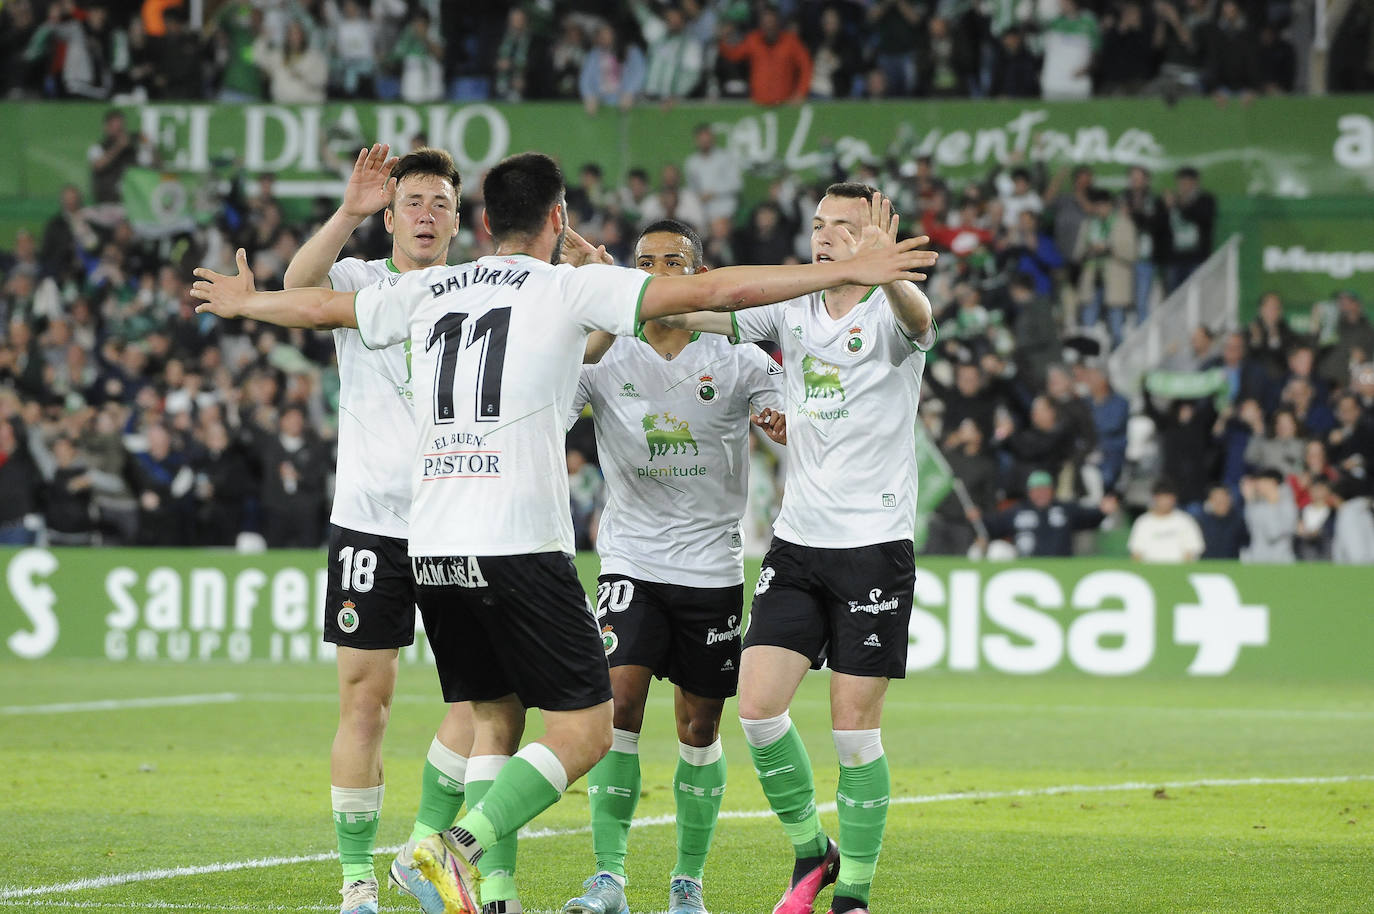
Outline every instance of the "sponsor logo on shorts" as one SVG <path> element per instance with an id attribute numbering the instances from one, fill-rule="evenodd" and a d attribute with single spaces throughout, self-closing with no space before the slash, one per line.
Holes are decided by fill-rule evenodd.
<path id="1" fill-rule="evenodd" d="M 618 648 L 618 637 L 614 632 L 612 626 L 606 625 L 601 631 L 603 647 L 607 656 L 611 655 Z"/>
<path id="2" fill-rule="evenodd" d="M 876 634 L 870 634 L 864 642 L 864 646 L 875 647 L 881 647 L 882 645 Z"/>
<path id="3" fill-rule="evenodd" d="M 475 556 L 444 556 L 442 557 L 415 557 L 411 559 L 413 576 L 416 584 L 431 586 L 456 586 L 466 588 L 476 588 L 488 586 Z"/>
<path id="4" fill-rule="evenodd" d="M 755 596 L 759 596 L 767 591 L 776 572 L 772 567 L 764 567 L 761 571 L 754 593 Z"/>
<path id="5" fill-rule="evenodd" d="M 351 601 L 343 601 L 336 620 L 340 630 L 350 634 L 356 632 L 360 624 L 360 619 L 356 611 L 356 605 Z"/>
<path id="6" fill-rule="evenodd" d="M 721 631 L 714 627 L 709 628 L 706 635 L 706 645 L 711 645 L 723 642 L 732 641 L 738 638 L 742 632 L 739 623 L 739 616 L 731 615 L 727 620 L 727 630 Z"/>
<path id="7" fill-rule="evenodd" d="M 721 672 L 734 672 L 735 667 L 732 659 L 727 659 L 721 667 Z"/>
<path id="8" fill-rule="evenodd" d="M 896 596 L 884 600 L 881 588 L 874 588 L 868 593 L 869 603 L 860 603 L 856 601 L 849 601 L 849 608 L 851 613 L 863 612 L 876 615 L 882 612 L 897 609 L 900 601 Z"/>

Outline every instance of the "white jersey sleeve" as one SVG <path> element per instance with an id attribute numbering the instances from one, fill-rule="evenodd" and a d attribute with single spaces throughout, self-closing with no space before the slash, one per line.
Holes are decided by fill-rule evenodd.
<path id="1" fill-rule="evenodd" d="M 764 306 L 745 309 L 730 313 L 734 328 L 733 341 L 742 342 L 770 340 L 781 345 L 780 327 L 783 317 L 782 304 L 771 304 Z"/>
<path id="2" fill-rule="evenodd" d="M 389 260 L 383 262 L 380 272 L 376 267 L 377 261 L 366 261 L 356 258 L 345 258 L 332 265 L 327 275 L 330 287 L 337 291 L 357 291 L 371 284 L 380 278 L 378 272 L 385 274 L 392 271 L 388 269 Z"/>
<path id="3" fill-rule="evenodd" d="M 783 369 L 781 365 L 756 345 L 741 345 L 739 349 L 743 390 L 747 396 L 752 410 L 756 413 L 766 408 L 785 412 L 782 384 Z"/>
<path id="4" fill-rule="evenodd" d="M 432 296 L 426 277 L 432 270 L 441 268 L 432 268 L 401 274 L 389 274 L 355 293 L 354 306 L 357 328 L 365 346 L 370 349 L 380 349 L 407 340 L 410 335 L 410 318 L 418 306 Z"/>
<path id="5" fill-rule="evenodd" d="M 652 277 L 636 269 L 599 264 L 589 264 L 566 272 L 563 284 L 565 299 L 574 322 L 586 331 L 601 330 L 621 336 L 633 336 L 638 327 L 639 313 L 644 294 Z"/>

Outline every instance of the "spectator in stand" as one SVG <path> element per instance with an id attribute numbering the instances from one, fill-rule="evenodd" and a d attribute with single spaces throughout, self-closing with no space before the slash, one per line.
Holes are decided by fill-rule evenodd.
<path id="1" fill-rule="evenodd" d="M 888 91 L 892 96 L 908 96 L 917 94 L 917 48 L 920 43 L 922 20 L 924 16 L 924 8 L 913 0 L 877 0 L 868 6 L 867 17 L 868 31 L 874 38 L 875 65 L 883 73 Z"/>
<path id="2" fill-rule="evenodd" d="M 322 467 L 327 465 L 326 456 L 315 434 L 306 427 L 304 409 L 293 405 L 283 409 L 279 418 L 277 433 L 259 442 L 258 460 L 262 468 L 262 501 L 265 517 L 264 533 L 269 547 L 317 548 L 322 541 L 322 517 L 326 502 Z"/>
<path id="3" fill-rule="evenodd" d="M 1010 313 L 1009 324 L 1016 342 L 1014 357 L 1017 372 L 1024 378 L 1027 385 L 1037 389 L 1043 385 L 1049 366 L 1061 356 L 1062 349 L 1058 326 L 1050 301 L 1043 295 L 1037 294 L 1034 279 L 1026 272 L 1017 272 L 1012 275 L 1007 292 L 1007 309 Z M 1029 213 L 1022 218 L 1030 219 Z"/>
<path id="4" fill-rule="evenodd" d="M 1261 296 L 1255 318 L 1247 328 L 1248 355 L 1264 368 L 1268 377 L 1275 381 L 1282 377 L 1286 369 L 1288 352 L 1297 344 L 1297 336 L 1288 325 L 1280 297 L 1275 292 L 1267 292 Z"/>
<path id="5" fill-rule="evenodd" d="M 497 49 L 494 64 L 495 74 L 494 93 L 496 98 L 506 101 L 518 101 L 525 98 L 544 96 L 545 69 L 549 61 L 549 52 L 542 39 L 535 33 L 526 10 L 519 6 L 513 6 L 508 14 L 506 28 Z"/>
<path id="6" fill-rule="evenodd" d="M 1162 93 L 1168 101 L 1182 94 L 1197 93 L 1202 89 L 1201 63 L 1210 25 L 1206 0 L 1183 0 L 1184 11 L 1172 0 L 1154 0 L 1155 24 L 1153 44 L 1160 61 L 1159 76 L 1153 85 L 1154 90 Z"/>
<path id="7" fill-rule="evenodd" d="M 1215 445 L 1212 433 L 1216 412 L 1210 400 L 1175 401 L 1167 408 L 1161 408 L 1147 391 L 1144 396 L 1146 414 L 1153 420 L 1157 429 L 1162 459 L 1162 474 L 1171 481 L 1171 493 L 1186 506 L 1201 502 L 1205 496 L 1210 479 L 1210 471 Z"/>
<path id="8" fill-rule="evenodd" d="M 651 194 L 647 173 L 644 169 L 635 167 L 629 170 L 626 176 L 626 184 L 617 191 L 616 198 L 621 214 L 634 227 L 646 224 L 642 217 L 643 210 Z"/>
<path id="9" fill-rule="evenodd" d="M 1260 28 L 1258 46 L 1256 51 L 1260 81 L 1260 90 L 1267 94 L 1286 94 L 1294 91 L 1297 69 L 1296 55 L 1292 44 L 1281 36 L 1275 25 L 1267 23 Z"/>
<path id="10" fill-rule="evenodd" d="M 1102 93 L 1127 96 L 1137 95 L 1154 76 L 1155 66 L 1152 37 L 1145 27 L 1140 4 L 1134 0 L 1128 0 L 1116 9 L 1107 11 L 1103 21 L 1102 51 L 1100 62 L 1100 89 Z"/>
<path id="11" fill-rule="evenodd" d="M 792 234 L 784 222 L 781 210 L 775 202 L 766 201 L 756 206 L 751 216 L 748 229 L 737 232 L 732 241 L 732 248 L 740 264 L 773 264 L 784 263 L 790 257 L 796 259 Z"/>
<path id="12" fill-rule="evenodd" d="M 647 98 L 666 101 L 685 99 L 693 95 L 700 85 L 705 67 L 705 48 L 688 26 L 684 10 L 674 3 L 662 7 L 661 14 L 655 12 L 645 0 L 631 0 L 630 8 L 639 23 L 641 32 L 649 48 L 644 93 Z"/>
<path id="13" fill-rule="evenodd" d="M 826 6 L 821 12 L 819 37 L 812 45 L 813 73 L 810 88 L 810 97 L 822 99 L 844 99 L 854 94 L 856 80 L 861 69 L 860 50 L 857 46 L 854 35 L 845 30 L 838 6 L 832 4 Z"/>
<path id="14" fill-rule="evenodd" d="M 1287 408 L 1281 408 L 1274 413 L 1268 434 L 1255 433 L 1245 450 L 1245 463 L 1259 471 L 1274 471 L 1284 476 L 1300 473 L 1305 465 L 1305 441 L 1299 436 L 1299 423 L 1293 411 Z"/>
<path id="15" fill-rule="evenodd" d="M 368 18 L 360 0 L 344 0 L 340 13 L 334 17 L 329 29 L 329 44 L 332 49 L 333 74 L 330 82 L 335 92 L 345 98 L 364 98 L 371 95 L 377 60 L 374 26 Z"/>
<path id="16" fill-rule="evenodd" d="M 1151 187 L 1151 173 L 1147 168 L 1137 165 L 1129 170 L 1127 188 L 1122 195 L 1131 219 L 1136 228 L 1137 246 L 1134 273 L 1135 299 L 1138 325 L 1144 323 L 1149 313 L 1155 277 L 1155 236 L 1159 228 L 1159 221 L 1162 211 L 1160 202 Z"/>
<path id="17" fill-rule="evenodd" d="M 1035 294 L 1046 299 L 1054 293 L 1059 271 L 1065 268 L 1065 261 L 1051 234 L 1042 227 L 1038 214 L 1025 209 L 1019 216 L 1015 229 L 1006 238 L 1005 257 L 1019 273 L 1032 279 Z"/>
<path id="18" fill-rule="evenodd" d="M 1113 346 L 1121 344 L 1125 331 L 1126 313 L 1134 301 L 1134 268 L 1138 244 L 1135 228 L 1123 201 L 1121 205 L 1115 204 L 1111 195 L 1104 190 L 1094 189 L 1089 192 L 1090 214 L 1081 224 L 1074 248 L 1074 260 L 1079 266 L 1079 298 L 1083 302 L 1082 325 L 1090 329 L 1096 326 L 1104 304 Z"/>
<path id="19" fill-rule="evenodd" d="M 1316 394 L 1314 387 L 1308 380 L 1301 378 L 1293 378 L 1285 384 L 1280 402 L 1282 406 L 1291 409 L 1300 428 L 1309 434 L 1320 437 L 1325 435 L 1334 427 L 1336 420 L 1331 410 Z"/>
<path id="20" fill-rule="evenodd" d="M 1069 460 L 1075 467 L 1080 466 L 1097 447 L 1098 439 L 1092 408 L 1087 400 L 1078 396 L 1074 389 L 1074 380 L 1065 366 L 1057 364 L 1049 367 L 1046 374 L 1045 395 L 1055 404 L 1071 444 Z"/>
<path id="21" fill-rule="evenodd" d="M 1374 564 L 1374 502 L 1366 495 L 1361 483 L 1351 478 L 1346 478 L 1336 485 L 1332 500 L 1335 510 L 1335 518 L 1331 549 L 1331 560 L 1337 564 Z"/>
<path id="22" fill-rule="evenodd" d="M 99 235 L 91 225 L 84 207 L 80 190 L 74 185 L 68 184 L 62 189 L 60 197 L 60 211 L 49 220 L 44 231 L 39 256 L 45 272 L 60 280 L 66 280 L 81 269 L 79 255 L 83 257 L 96 249 L 100 241 Z"/>
<path id="23" fill-rule="evenodd" d="M 188 536 L 189 504 L 187 497 L 193 482 L 184 453 L 174 447 L 171 435 L 166 426 L 155 422 L 146 428 L 146 450 L 135 454 L 132 464 L 133 486 L 139 505 L 138 536 L 140 545 L 170 546 L 184 545 L 192 541 Z"/>
<path id="24" fill-rule="evenodd" d="M 1035 470 L 1026 480 L 1026 498 L 1016 505 L 986 519 L 987 530 L 990 537 L 1011 539 L 1019 557 L 1067 557 L 1073 555 L 1073 533 L 1080 530 L 1095 529 L 1118 510 L 1119 505 L 1114 494 L 1104 495 L 1098 508 L 1088 507 L 1054 498 L 1054 480 L 1049 472 Z"/>
<path id="25" fill-rule="evenodd" d="M 325 100 L 328 77 L 328 63 L 321 51 L 310 46 L 305 29 L 299 22 L 293 19 L 286 26 L 283 46 L 278 47 L 269 44 L 265 36 L 260 36 L 254 46 L 254 57 L 268 76 L 271 100 L 278 103 L 305 104 L 318 104 Z"/>
<path id="26" fill-rule="evenodd" d="M 985 437 L 976 422 L 965 418 L 944 437 L 942 450 L 954 476 L 964 487 L 974 510 L 968 511 L 956 493 L 952 490 L 940 504 L 930 519 L 926 549 L 927 554 L 965 556 L 974 544 L 977 537 L 972 523 L 993 513 L 997 503 L 997 487 L 998 469 L 996 461 L 988 452 Z"/>
<path id="27" fill-rule="evenodd" d="M 248 0 L 229 0 L 206 24 L 206 36 L 218 45 L 217 59 L 222 61 L 218 82 L 218 101 L 230 103 L 262 101 L 263 96 L 263 82 L 254 53 L 254 48 L 263 30 L 263 13 Z"/>
<path id="28" fill-rule="evenodd" d="M 1358 479 L 1368 480 L 1374 468 L 1374 421 L 1362 410 L 1359 397 L 1352 393 L 1347 393 L 1340 396 L 1336 404 L 1335 419 L 1336 425 L 1327 434 L 1326 441 L 1330 460 L 1344 473 Z"/>
<path id="29" fill-rule="evenodd" d="M 1352 291 L 1347 290 L 1337 293 L 1338 314 L 1334 331 L 1334 341 L 1320 361 L 1320 376 L 1333 387 L 1343 387 L 1349 382 L 1351 366 L 1369 361 L 1374 358 L 1374 329 L 1358 295 Z"/>
<path id="30" fill-rule="evenodd" d="M 1035 98 L 1041 95 L 1040 79 L 1041 63 L 1026 46 L 1025 35 L 1020 27 L 1014 26 L 1007 29 L 1000 37 L 995 56 L 988 94 L 1000 98 Z"/>
<path id="31" fill-rule="evenodd" d="M 584 454 L 576 448 L 569 448 L 566 453 L 566 462 L 569 480 L 570 505 L 577 549 L 594 550 L 598 531 L 600 510 L 604 502 L 605 483 L 599 469 L 587 460 Z"/>
<path id="32" fill-rule="evenodd" d="M 1209 32 L 1204 61 L 1204 80 L 1208 89 L 1220 98 L 1236 94 L 1244 96 L 1252 95 L 1260 86 L 1261 79 L 1255 38 L 1236 0 L 1222 0 L 1217 18 Z"/>
<path id="33" fill-rule="evenodd" d="M 1297 561 L 1329 561 L 1331 557 L 1332 541 L 1335 523 L 1335 512 L 1331 509 L 1332 483 L 1324 478 L 1313 481 L 1307 492 L 1308 498 L 1307 503 L 1299 508 L 1293 547 Z"/>
<path id="34" fill-rule="evenodd" d="M 51 446 L 55 465 L 52 477 L 48 484 L 45 515 L 49 545 L 90 545 L 94 541 L 95 525 L 92 513 L 93 480 L 73 441 L 64 435 L 56 439 Z"/>
<path id="35" fill-rule="evenodd" d="M 948 19 L 937 16 L 931 18 L 928 25 L 927 49 L 919 67 L 921 92 L 930 96 L 943 98 L 966 97 L 973 93 L 971 86 L 975 85 L 977 66 L 977 50 L 970 45 L 962 30 L 952 25 Z"/>
<path id="36" fill-rule="evenodd" d="M 42 479 L 29 451 L 23 442 L 25 437 L 20 420 L 16 418 L 0 418 L 0 492 L 6 493 L 0 500 L 0 545 L 30 545 L 35 541 L 36 533 L 31 525 L 30 516 L 38 514 Z"/>
<path id="37" fill-rule="evenodd" d="M 1099 464 L 1104 488 L 1109 491 L 1115 489 L 1124 466 L 1127 436 L 1126 431 L 1130 416 L 1130 406 L 1128 401 L 1112 389 L 1106 373 L 1100 366 L 1090 365 L 1083 371 L 1088 390 L 1086 399 L 1091 411 L 1097 435 L 1097 449 L 1100 455 Z"/>
<path id="38" fill-rule="evenodd" d="M 983 371 L 976 362 L 968 361 L 956 363 L 953 388 L 944 387 L 932 376 L 925 382 L 944 405 L 945 428 L 958 429 L 966 422 L 971 422 L 977 427 L 981 441 L 985 443 L 992 440 L 998 403 L 995 397 L 989 395 Z"/>
<path id="39" fill-rule="evenodd" d="M 405 28 L 390 51 L 389 61 L 400 70 L 400 96 L 403 101 L 413 104 L 437 101 L 444 97 L 444 47 L 441 37 L 433 27 L 430 15 L 422 8 L 417 8 L 411 16 Z"/>
<path id="40" fill-rule="evenodd" d="M 703 205 L 708 222 L 720 218 L 732 218 L 738 207 L 740 193 L 743 187 L 743 170 L 733 153 L 727 148 L 717 144 L 715 134 L 710 124 L 702 123 L 693 132 L 695 152 L 686 159 L 684 166 L 687 189 L 696 195 Z"/>
<path id="41" fill-rule="evenodd" d="M 1047 100 L 1064 100 L 1085 99 L 1091 96 L 1093 88 L 1092 71 L 1094 60 L 1101 47 L 1101 36 L 1096 18 L 1090 10 L 1080 8 L 1078 0 L 1059 0 L 1059 16 L 1047 23 L 1042 31 L 1043 61 L 1040 79 L 1043 98 Z"/>
<path id="42" fill-rule="evenodd" d="M 1298 510 L 1291 491 L 1284 483 L 1284 475 L 1278 471 L 1269 469 L 1256 476 L 1243 479 L 1241 483 L 1241 493 L 1245 503 L 1244 513 L 1251 543 L 1242 551 L 1241 560 L 1248 563 L 1277 563 L 1290 564 L 1295 561 L 1293 542 L 1298 522 Z"/>
<path id="43" fill-rule="evenodd" d="M 188 30 L 187 15 L 182 9 L 169 9 L 163 15 L 165 26 L 164 34 L 148 38 L 148 73 L 145 81 L 154 97 L 161 99 L 201 99 L 205 96 L 206 52 L 199 35 Z"/>
<path id="44" fill-rule="evenodd" d="M 129 167 L 137 163 L 142 136 L 130 135 L 124 113 L 118 110 L 111 110 L 105 114 L 103 121 L 103 132 L 100 142 L 90 147 L 87 153 L 87 158 L 91 166 L 91 183 L 95 204 L 118 204 L 122 200 L 120 183 L 125 172 Z"/>
<path id="45" fill-rule="evenodd" d="M 1172 484 L 1164 478 L 1154 484 L 1151 508 L 1135 520 L 1128 539 L 1128 550 L 1134 560 L 1149 563 L 1173 563 L 1192 562 L 1200 557 L 1205 547 L 1200 527 L 1194 517 L 1177 508 L 1178 494 Z"/>
<path id="46" fill-rule="evenodd" d="M 1218 366 L 1219 362 L 1214 353 L 1214 334 L 1205 324 L 1198 324 L 1190 335 L 1187 348 L 1180 350 L 1177 343 L 1171 345 L 1160 367 L 1165 370 L 1183 372 L 1195 372 Z"/>
<path id="47" fill-rule="evenodd" d="M 1008 435 L 995 432 L 996 438 L 1002 439 L 1004 451 L 1012 460 L 1012 480 L 1017 483 L 1036 471 L 1044 471 L 1058 481 L 1073 452 L 1074 442 L 1053 400 L 1046 396 L 1037 396 L 1032 403 L 1028 425 Z M 1007 487 L 1010 494 L 1014 487 L 1009 483 Z"/>
<path id="48" fill-rule="evenodd" d="M 593 45 L 584 58 L 579 85 L 584 106 L 589 114 L 596 114 L 602 105 L 619 107 L 626 111 L 643 90 L 645 77 L 645 60 L 640 48 L 621 39 L 609 24 L 602 24 L 596 29 Z"/>
<path id="49" fill-rule="evenodd" d="M 1214 195 L 1200 188 L 1200 174 L 1196 168 L 1187 165 L 1176 172 L 1176 190 L 1164 192 L 1161 196 L 1168 237 L 1168 266 L 1166 272 L 1166 294 L 1178 288 L 1213 252 L 1213 235 L 1216 216 L 1216 203 Z"/>
<path id="50" fill-rule="evenodd" d="M 1238 560 L 1241 555 L 1241 550 L 1249 544 L 1249 534 L 1245 525 L 1245 519 L 1237 509 L 1231 490 L 1226 485 L 1217 485 L 1212 487 L 1206 500 L 1196 518 L 1203 537 L 1204 547 L 1201 558 L 1210 559 Z"/>
<path id="51" fill-rule="evenodd" d="M 758 28 L 739 39 L 731 26 L 726 26 L 719 45 L 719 56 L 728 61 L 748 61 L 750 96 L 757 105 L 776 105 L 786 103 L 799 103 L 805 99 L 812 80 L 811 56 L 792 27 L 785 28 L 779 10 L 767 5 L 760 11 Z"/>
<path id="52" fill-rule="evenodd" d="M 240 444 L 232 439 L 223 423 L 215 422 L 205 430 L 204 447 L 196 461 L 195 516 L 196 543 L 205 546 L 234 546 L 240 532 L 244 530 L 244 504 L 253 497 L 251 472 L 247 458 Z"/>
<path id="53" fill-rule="evenodd" d="M 1061 255 L 1073 253 L 1083 224 L 1090 216 L 1093 207 L 1090 195 L 1093 188 L 1093 171 L 1089 166 L 1079 165 L 1073 168 L 1071 189 L 1061 192 L 1067 173 L 1066 168 L 1057 172 L 1046 188 L 1043 197 L 1045 208 L 1050 217 L 1053 228 L 1054 246 Z"/>
<path id="54" fill-rule="evenodd" d="M 566 15 L 563 20 L 559 35 L 552 45 L 550 51 L 549 93 L 551 98 L 570 99 L 579 97 L 579 84 L 583 65 L 587 51 L 585 34 L 582 24 L 575 15 Z"/>
<path id="55" fill-rule="evenodd" d="M 39 29 L 31 0 L 12 0 L 0 7 L 0 98 L 17 99 L 38 95 L 42 76 L 39 71 L 39 62 L 26 53 Z"/>

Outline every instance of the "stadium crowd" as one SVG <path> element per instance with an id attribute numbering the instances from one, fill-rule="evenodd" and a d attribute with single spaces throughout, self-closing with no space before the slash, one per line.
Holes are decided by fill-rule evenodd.
<path id="1" fill-rule="evenodd" d="M 783 0 L 775 5 L 735 0 L 541 0 L 517 4 L 442 4 L 435 0 L 234 0 L 212 4 L 198 29 L 189 22 L 189 4 L 173 0 L 12 0 L 0 9 L 0 93 L 13 97 L 52 97 L 312 102 L 333 98 L 403 99 L 407 102 L 581 98 L 588 108 L 691 98 L 746 99 L 768 105 L 811 98 L 990 97 L 1084 98 L 1096 95 L 1239 95 L 1303 91 L 1309 81 L 1312 8 L 1294 0 L 1037 0 L 1028 3 L 902 0 Z M 1351 4 L 1328 54 L 1328 91 L 1362 91 L 1374 84 L 1368 53 L 1372 20 L 1363 4 Z"/>

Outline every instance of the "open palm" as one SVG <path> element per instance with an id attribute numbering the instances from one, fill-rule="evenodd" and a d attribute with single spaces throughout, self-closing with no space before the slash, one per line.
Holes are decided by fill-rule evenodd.
<path id="1" fill-rule="evenodd" d="M 395 189 L 395 182 L 391 177 L 391 173 L 399 158 L 389 157 L 390 147 L 385 144 L 374 144 L 371 148 L 360 150 L 343 196 L 342 209 L 350 215 L 360 219 L 365 218 L 382 209 L 390 203 Z"/>

